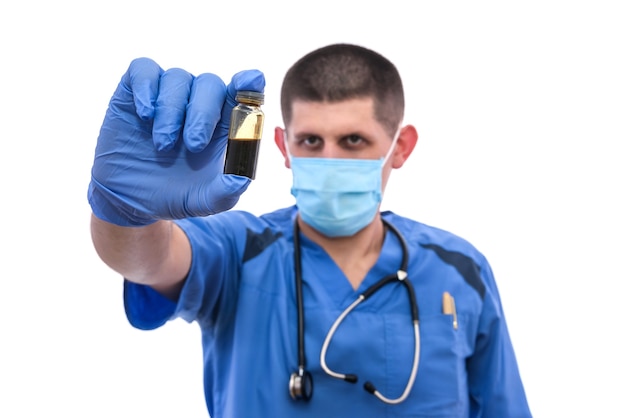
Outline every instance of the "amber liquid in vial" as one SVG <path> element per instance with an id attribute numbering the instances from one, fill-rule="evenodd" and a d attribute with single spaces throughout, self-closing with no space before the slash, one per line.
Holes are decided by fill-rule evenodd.
<path id="1" fill-rule="evenodd" d="M 224 174 L 233 174 L 245 176 L 251 179 L 255 179 L 258 156 L 262 134 L 264 115 L 258 106 L 250 105 L 243 103 L 234 108 L 232 113 L 224 169 Z"/>

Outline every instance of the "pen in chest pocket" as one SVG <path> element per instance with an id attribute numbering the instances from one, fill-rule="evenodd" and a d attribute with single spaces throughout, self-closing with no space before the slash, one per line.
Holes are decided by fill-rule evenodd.
<path id="1" fill-rule="evenodd" d="M 457 314 L 456 309 L 454 298 L 450 295 L 447 291 L 443 293 L 442 302 L 443 313 L 447 315 L 453 315 L 453 324 L 454 330 L 458 328 Z"/>

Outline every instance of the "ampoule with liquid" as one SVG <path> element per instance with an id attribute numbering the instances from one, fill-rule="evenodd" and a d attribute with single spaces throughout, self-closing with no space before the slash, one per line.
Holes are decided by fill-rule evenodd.
<path id="1" fill-rule="evenodd" d="M 264 94 L 259 92 L 249 91 L 239 91 L 236 95 L 236 99 L 239 103 L 232 109 L 224 169 L 224 174 L 233 174 L 245 176 L 251 179 L 255 178 L 264 120 L 264 114 L 260 107 L 264 102 Z"/>

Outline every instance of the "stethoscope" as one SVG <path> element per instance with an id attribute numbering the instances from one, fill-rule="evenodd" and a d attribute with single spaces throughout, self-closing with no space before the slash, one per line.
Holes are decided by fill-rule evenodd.
<path id="1" fill-rule="evenodd" d="M 399 282 L 405 285 L 409 299 L 415 339 L 415 347 L 412 367 L 408 382 L 402 395 L 395 399 L 390 399 L 382 395 L 370 381 L 364 383 L 364 389 L 382 401 L 389 404 L 397 404 L 403 402 L 408 396 L 413 386 L 418 369 L 420 345 L 418 307 L 413 287 L 407 276 L 408 252 L 407 245 L 399 230 L 383 219 L 384 225 L 395 234 L 402 246 L 402 257 L 401 268 L 395 273 L 387 275 L 360 294 L 357 299 L 338 316 L 328 332 L 322 347 L 320 358 L 321 367 L 328 375 L 352 383 L 356 383 L 358 379 L 356 375 L 339 373 L 332 370 L 326 364 L 326 355 L 330 342 L 338 327 L 351 311 L 388 283 Z M 313 386 L 312 374 L 306 370 L 306 360 L 304 344 L 304 309 L 302 283 L 303 285 L 298 220 L 294 224 L 294 262 L 296 293 L 297 315 L 298 370 L 291 374 L 289 385 L 289 393 L 294 400 L 303 400 L 307 401 L 312 398 Z"/>

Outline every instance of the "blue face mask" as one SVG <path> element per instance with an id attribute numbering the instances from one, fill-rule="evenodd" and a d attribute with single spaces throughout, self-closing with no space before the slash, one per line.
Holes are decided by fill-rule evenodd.
<path id="1" fill-rule="evenodd" d="M 399 132 L 395 135 L 390 149 L 385 157 L 376 160 L 362 159 L 318 158 L 302 158 L 290 156 L 293 184 L 291 192 L 295 199 L 302 220 L 322 234 L 329 237 L 343 237 L 353 235 L 371 223 L 378 211 L 382 198 L 382 179 L 383 167 L 394 149 Z"/>

